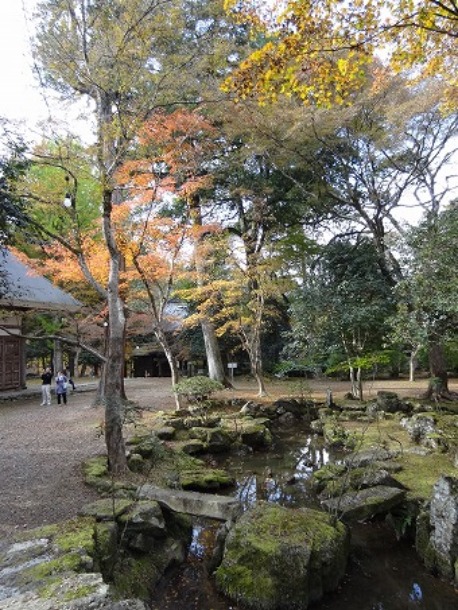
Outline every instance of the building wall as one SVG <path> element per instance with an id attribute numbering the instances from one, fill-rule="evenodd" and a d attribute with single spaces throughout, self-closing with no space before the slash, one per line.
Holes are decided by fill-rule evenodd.
<path id="1" fill-rule="evenodd" d="M 162 352 L 156 352 L 155 353 L 146 355 L 138 356 L 133 358 L 133 377 L 171 377 L 171 372 L 167 360 Z"/>
<path id="2" fill-rule="evenodd" d="M 9 333 L 0 328 L 0 391 L 9 390 L 17 390 L 25 387 L 24 341 L 18 336 L 13 335 L 20 335 L 20 321 L 16 318 L 2 320 L 2 326 L 8 328 Z"/>

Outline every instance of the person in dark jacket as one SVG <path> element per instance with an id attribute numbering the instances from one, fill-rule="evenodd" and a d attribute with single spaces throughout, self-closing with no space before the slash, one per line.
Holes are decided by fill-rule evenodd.
<path id="1" fill-rule="evenodd" d="M 52 374 L 51 370 L 48 366 L 41 376 L 42 382 L 42 402 L 40 406 L 46 406 L 44 405 L 51 406 L 51 390 Z"/>

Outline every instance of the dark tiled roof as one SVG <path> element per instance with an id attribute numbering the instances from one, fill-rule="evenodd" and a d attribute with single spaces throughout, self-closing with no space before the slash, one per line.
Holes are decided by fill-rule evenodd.
<path id="1" fill-rule="evenodd" d="M 48 310 L 55 310 L 76 311 L 81 307 L 81 303 L 43 277 L 37 274 L 21 262 L 10 252 L 4 248 L 0 248 L 0 308 L 26 308 Z"/>

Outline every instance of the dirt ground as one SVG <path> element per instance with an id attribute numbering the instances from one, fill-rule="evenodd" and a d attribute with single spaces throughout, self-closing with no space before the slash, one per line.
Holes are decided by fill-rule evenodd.
<path id="1" fill-rule="evenodd" d="M 0 404 L 0 538 L 6 538 L 18 531 L 56 522 L 75 516 L 78 508 L 96 498 L 95 492 L 83 484 L 81 476 L 81 464 L 84 459 L 105 452 L 104 438 L 100 434 L 100 425 L 104 415 L 102 407 L 92 407 L 95 391 L 78 392 L 78 379 L 77 391 L 69 396 L 67 406 L 57 406 L 55 396 L 51 407 L 40 406 L 41 394 Z M 156 409 L 173 409 L 174 404 L 170 389 L 170 379 L 139 379 L 126 381 L 127 396 L 144 407 Z"/>
<path id="2" fill-rule="evenodd" d="M 95 391 L 70 393 L 67 406 L 56 406 L 55 397 L 52 407 L 40 407 L 41 395 L 18 398 L 12 402 L 0 402 L 0 538 L 7 538 L 18 531 L 56 522 L 75 516 L 78 508 L 96 498 L 95 493 L 83 484 L 80 473 L 82 460 L 105 452 L 104 438 L 100 434 L 100 424 L 103 419 L 103 407 L 92 407 Z M 175 407 L 168 378 L 126 379 L 126 391 L 129 398 L 145 408 L 153 410 L 171 410 Z M 309 381 L 301 385 L 297 380 L 284 381 L 276 380 L 268 384 L 269 400 L 301 392 L 318 400 L 323 398 L 330 387 L 336 400 L 349 390 L 348 382 Z M 404 381 L 365 382 L 366 399 L 374 398 L 379 389 L 396 391 L 399 395 L 418 397 L 426 388 L 426 380 L 412 383 Z M 225 396 L 247 400 L 256 400 L 256 390 L 252 381 L 236 377 L 234 390 L 225 390 Z M 450 386 L 458 392 L 458 384 L 456 379 Z"/>

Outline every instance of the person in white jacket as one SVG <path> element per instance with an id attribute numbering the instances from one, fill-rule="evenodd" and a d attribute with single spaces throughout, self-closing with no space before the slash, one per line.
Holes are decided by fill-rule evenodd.
<path id="1" fill-rule="evenodd" d="M 56 387 L 56 393 L 58 405 L 60 405 L 63 400 L 63 404 L 67 404 L 67 386 L 68 380 L 62 371 L 59 371 L 55 379 Z"/>

